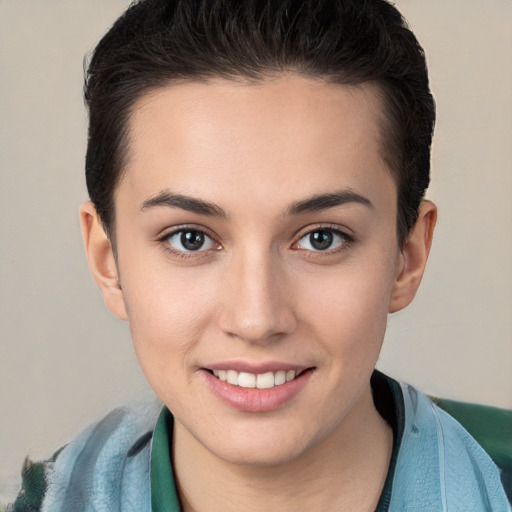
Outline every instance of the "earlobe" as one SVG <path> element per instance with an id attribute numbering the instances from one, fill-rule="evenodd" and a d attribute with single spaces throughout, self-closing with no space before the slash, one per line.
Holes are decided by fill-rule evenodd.
<path id="1" fill-rule="evenodd" d="M 413 299 L 418 289 L 422 279 L 432 242 L 434 230 L 437 218 L 437 207 L 430 201 L 424 200 L 421 205 L 417 221 L 411 230 L 404 246 L 402 249 L 393 291 L 390 302 L 389 311 L 391 313 L 398 311 L 406 307 Z"/>
<path id="2" fill-rule="evenodd" d="M 80 220 L 83 238 L 90 269 L 96 281 L 102 292 L 105 303 L 110 311 L 120 319 L 127 320 L 127 315 L 122 288 L 120 284 L 118 271 L 111 242 L 105 232 L 99 216 L 92 202 L 88 201 L 80 206 Z"/>

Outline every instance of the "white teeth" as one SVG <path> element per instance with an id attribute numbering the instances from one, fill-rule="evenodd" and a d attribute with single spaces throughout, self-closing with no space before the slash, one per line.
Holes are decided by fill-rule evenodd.
<path id="1" fill-rule="evenodd" d="M 256 387 L 259 389 L 266 389 L 274 387 L 275 381 L 274 375 L 273 372 L 268 372 L 266 373 L 257 375 L 256 383 Z"/>
<path id="2" fill-rule="evenodd" d="M 286 381 L 288 382 L 296 378 L 296 372 L 293 370 L 291 370 L 286 373 Z"/>
<path id="3" fill-rule="evenodd" d="M 286 381 L 286 372 L 284 371 L 277 371 L 274 377 L 274 384 L 277 385 L 281 385 L 285 383 Z"/>
<path id="4" fill-rule="evenodd" d="M 228 383 L 234 385 L 238 385 L 238 372 L 237 372 L 233 370 L 227 370 L 227 379 L 226 379 Z"/>
<path id="5" fill-rule="evenodd" d="M 252 388 L 256 387 L 256 376 L 253 374 L 248 373 L 244 372 L 240 372 L 239 376 L 238 377 L 238 385 L 241 387 L 248 388 Z"/>
<path id="6" fill-rule="evenodd" d="M 260 374 L 254 374 L 246 372 L 238 372 L 234 370 L 217 370 L 215 369 L 211 372 L 220 380 L 224 382 L 246 388 L 270 389 L 276 386 L 282 385 L 293 380 L 297 377 L 297 371 L 293 370 L 286 371 L 282 370 L 275 372 L 267 372 Z"/>

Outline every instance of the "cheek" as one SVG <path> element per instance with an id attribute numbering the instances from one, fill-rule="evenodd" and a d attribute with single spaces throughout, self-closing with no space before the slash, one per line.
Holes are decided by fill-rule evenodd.
<path id="1" fill-rule="evenodd" d="M 139 265 L 138 269 L 127 269 L 126 275 L 131 277 L 123 283 L 123 288 L 132 338 L 135 350 L 143 370 L 150 382 L 169 374 L 170 367 L 179 367 L 186 366 L 190 352 L 198 342 L 210 316 L 212 308 L 212 296 L 211 285 L 201 279 L 192 280 L 186 270 L 172 272 L 166 267 L 144 271 Z"/>
<path id="2" fill-rule="evenodd" d="M 302 305 L 302 317 L 318 332 L 318 339 L 323 340 L 330 345 L 330 352 L 360 354 L 361 358 L 368 357 L 368 350 L 375 351 L 377 356 L 385 333 L 390 298 L 393 287 L 394 277 L 390 260 L 381 262 L 366 265 L 348 266 L 335 270 L 328 275 L 308 280 L 301 295 L 308 298 Z"/>

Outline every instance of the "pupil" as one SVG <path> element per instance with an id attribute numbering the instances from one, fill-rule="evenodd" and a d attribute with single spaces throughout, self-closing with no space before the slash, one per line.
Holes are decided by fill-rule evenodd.
<path id="1" fill-rule="evenodd" d="M 181 243 L 184 248 L 191 251 L 195 251 L 201 248 L 204 243 L 204 234 L 198 231 L 187 231 L 182 233 L 181 238 Z"/>
<path id="2" fill-rule="evenodd" d="M 332 244 L 333 240 L 333 236 L 331 232 L 323 230 L 314 232 L 310 234 L 310 242 L 313 247 L 318 250 L 325 250 L 329 248 Z"/>

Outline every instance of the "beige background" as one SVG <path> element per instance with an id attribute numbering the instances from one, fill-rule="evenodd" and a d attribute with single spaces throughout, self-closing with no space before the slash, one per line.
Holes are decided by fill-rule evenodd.
<path id="1" fill-rule="evenodd" d="M 15 492 L 20 465 L 27 451 L 35 458 L 48 455 L 84 425 L 115 404 L 149 392 L 132 353 L 127 326 L 108 314 L 87 268 L 80 237 L 77 212 L 79 203 L 87 198 L 83 179 L 86 121 L 81 95 L 83 57 L 128 2 L 121 0 L 0 0 L 0 377 L 0 503 Z M 391 316 L 380 368 L 433 394 L 512 408 L 512 2 L 508 0 L 403 0 L 397 1 L 427 51 L 438 115 L 433 157 L 433 183 L 429 197 L 439 205 L 440 217 L 432 255 L 421 291 L 409 310 Z"/>

